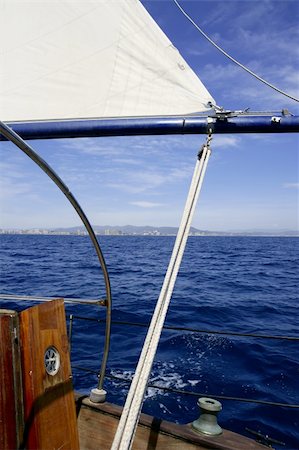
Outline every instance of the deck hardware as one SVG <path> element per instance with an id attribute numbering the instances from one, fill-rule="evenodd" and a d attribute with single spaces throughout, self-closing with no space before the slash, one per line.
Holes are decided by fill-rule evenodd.
<path id="1" fill-rule="evenodd" d="M 58 351 L 54 346 L 51 346 L 46 349 L 44 356 L 44 363 L 46 372 L 50 375 L 53 376 L 57 374 L 59 370 L 60 366 L 60 355 Z"/>
<path id="2" fill-rule="evenodd" d="M 243 114 L 243 115 L 249 112 L 249 108 L 247 108 L 243 110 L 227 110 L 222 107 L 212 103 L 213 102 L 208 102 L 208 106 L 213 110 L 213 113 L 209 114 L 208 118 L 215 118 L 215 119 L 224 121 L 228 119 L 229 118 L 237 117 Z"/>
<path id="3" fill-rule="evenodd" d="M 222 433 L 222 428 L 218 425 L 217 420 L 217 414 L 222 410 L 222 406 L 220 402 L 216 400 L 206 397 L 199 398 L 197 405 L 200 407 L 200 417 L 192 423 L 192 427 L 198 432 L 206 435 L 213 436 L 218 435 Z"/>
<path id="4" fill-rule="evenodd" d="M 271 122 L 274 123 L 280 123 L 281 119 L 281 117 L 276 116 L 272 116 L 271 118 Z"/>
<path id="5" fill-rule="evenodd" d="M 106 399 L 107 391 L 106 391 L 103 389 L 93 388 L 91 391 L 90 395 L 89 400 L 94 403 L 104 403 Z"/>

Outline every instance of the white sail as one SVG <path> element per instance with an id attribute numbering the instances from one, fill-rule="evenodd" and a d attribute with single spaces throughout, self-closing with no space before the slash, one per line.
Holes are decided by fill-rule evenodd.
<path id="1" fill-rule="evenodd" d="M 138 0 L 50 0 L 1 0 L 0 16 L 0 118 L 4 121 L 15 121 L 140 116 L 188 114 L 208 110 L 207 102 L 214 100 L 198 78 Z"/>

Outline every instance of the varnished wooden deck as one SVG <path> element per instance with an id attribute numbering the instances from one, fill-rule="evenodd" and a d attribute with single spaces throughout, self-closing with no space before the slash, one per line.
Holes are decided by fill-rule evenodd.
<path id="1" fill-rule="evenodd" d="M 208 449 L 221 450 L 265 450 L 264 446 L 252 440 L 235 433 L 224 430 L 221 436 L 210 437 L 201 435 L 193 430 L 190 424 L 186 425 L 179 425 L 164 421 L 159 420 L 142 413 L 139 423 L 133 446 L 133 450 L 204 450 Z M 102 450 L 109 450 L 111 446 L 121 412 L 121 407 L 107 403 L 101 404 L 97 404 L 91 403 L 89 399 L 85 397 L 77 397 L 78 428 L 79 432 L 80 446 L 80 450 L 92 450 L 99 448 Z"/>

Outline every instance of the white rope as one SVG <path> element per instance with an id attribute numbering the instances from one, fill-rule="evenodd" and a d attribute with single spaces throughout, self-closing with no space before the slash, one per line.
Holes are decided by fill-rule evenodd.
<path id="1" fill-rule="evenodd" d="M 261 77 L 244 65 L 230 55 L 215 42 L 197 25 L 184 9 L 178 2 L 177 0 L 172 0 L 175 4 L 183 14 L 201 34 L 215 47 L 225 56 L 229 59 L 234 63 L 246 71 L 260 81 L 269 87 L 281 94 L 299 103 L 299 99 L 292 95 L 280 89 L 266 80 Z"/>
<path id="2" fill-rule="evenodd" d="M 114 439 L 111 450 L 129 450 L 132 446 L 142 406 L 144 396 L 158 344 L 176 279 L 186 244 L 196 204 L 200 191 L 211 151 L 209 147 L 211 137 L 208 137 L 207 143 L 203 145 L 199 160 L 197 160 L 186 203 L 181 222 L 163 285 L 161 290 L 143 347 L 136 370 L 125 404 Z"/>

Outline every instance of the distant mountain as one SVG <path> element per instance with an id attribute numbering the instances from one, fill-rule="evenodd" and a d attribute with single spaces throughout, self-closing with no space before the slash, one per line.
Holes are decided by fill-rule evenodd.
<path id="1" fill-rule="evenodd" d="M 136 235 L 177 235 L 178 227 L 165 227 L 143 226 L 126 225 L 122 226 L 117 225 L 113 226 L 109 225 L 102 226 L 96 225 L 92 227 L 97 234 L 113 234 Z M 245 236 L 299 236 L 299 232 L 296 230 L 278 230 L 274 231 L 268 230 L 257 230 L 223 231 L 217 231 L 201 230 L 191 226 L 189 234 L 211 236 Z M 84 227 L 80 226 L 79 227 L 57 228 L 51 230 L 55 232 L 70 232 L 68 233 L 84 232 Z"/>
<path id="2" fill-rule="evenodd" d="M 121 226 L 115 225 L 117 226 L 106 225 L 104 226 L 94 225 L 93 228 L 96 233 L 103 234 L 108 234 L 109 230 L 112 234 L 114 232 L 118 232 L 122 234 L 139 235 L 150 234 L 173 235 L 177 235 L 178 227 L 164 227 L 142 226 L 127 225 Z M 68 232 L 72 233 L 84 231 L 84 227 L 80 226 L 78 227 L 56 228 L 51 231 L 64 232 Z M 190 227 L 190 233 L 203 233 L 202 231 L 194 227 Z"/>
<path id="3" fill-rule="evenodd" d="M 165 227 L 143 226 L 126 225 L 122 226 L 115 225 L 115 226 L 108 225 L 102 226 L 96 225 L 93 227 L 96 234 L 105 235 L 149 235 L 153 236 L 166 235 L 177 235 L 178 227 Z M 252 230 L 216 231 L 200 230 L 194 227 L 191 227 L 190 232 L 191 235 L 204 236 L 280 236 L 299 237 L 299 230 L 289 230 L 283 229 L 274 231 L 270 230 Z M 0 234 L 38 234 L 42 235 L 55 234 L 63 234 L 83 235 L 87 234 L 85 229 L 82 225 L 75 227 L 56 228 L 20 229 L 0 229 Z"/>

